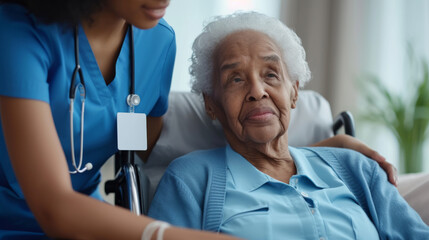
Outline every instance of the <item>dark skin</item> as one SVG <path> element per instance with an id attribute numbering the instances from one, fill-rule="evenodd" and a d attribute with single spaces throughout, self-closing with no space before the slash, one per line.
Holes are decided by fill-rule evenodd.
<path id="1" fill-rule="evenodd" d="M 154 220 L 145 216 L 138 216 L 125 209 L 116 207 L 75 191 L 73 188 L 66 159 L 55 126 L 51 108 L 48 103 L 36 100 L 0 96 L 0 115 L 5 140 L 13 169 L 29 207 L 43 230 L 49 237 L 63 239 L 140 239 L 146 226 Z M 129 23 L 143 29 L 155 27 L 168 4 L 167 0 L 108 0 L 105 7 L 92 17 L 92 23 L 84 20 L 82 24 L 102 74 L 107 84 L 111 83 L 115 75 L 114 66 Z M 212 233 L 170 227 L 165 231 L 164 239 L 236 239 L 231 237 Z M 148 118 L 149 131 L 148 136 L 148 144 L 149 150 L 153 147 L 158 137 L 162 127 L 162 118 Z M 156 239 L 156 232 L 152 238 Z"/>
<path id="2" fill-rule="evenodd" d="M 127 30 L 128 26 L 125 21 L 115 21 L 113 17 L 111 21 L 102 21 L 96 20 L 105 18 L 113 14 L 110 12 L 101 12 L 99 17 L 94 18 L 94 20 L 83 25 L 88 39 L 102 74 L 105 80 L 107 85 L 114 80 L 115 72 L 115 68 L 116 60 L 119 54 L 121 46 Z M 327 146 L 351 148 L 360 152 L 378 162 L 388 175 L 390 182 L 396 186 L 397 179 L 397 172 L 394 166 L 389 163 L 379 154 L 362 143 L 355 139 L 345 135 L 341 135 L 333 138 L 327 139 L 318 143 L 314 144 L 314 146 Z M 145 162 L 146 162 L 161 133 L 163 124 L 162 117 L 147 117 L 147 123 L 150 128 L 147 128 L 148 142 L 148 150 L 137 152 L 138 156 Z M 107 25 L 113 26 L 107 31 L 102 29 Z"/>
<path id="3" fill-rule="evenodd" d="M 287 137 L 286 130 L 289 124 L 289 113 L 291 108 L 295 108 L 298 97 L 298 82 L 294 82 L 292 87 L 285 66 L 281 61 L 280 52 L 276 45 L 266 38 L 261 40 L 255 36 L 264 37 L 259 33 L 249 30 L 232 34 L 226 37 L 218 46 L 214 54 L 215 70 L 214 79 L 219 79 L 213 83 L 214 89 L 212 95 L 205 95 L 206 111 L 213 119 L 217 118 L 222 124 L 226 137 L 232 148 L 243 155 L 250 162 L 261 171 L 281 181 L 287 182 L 296 171 L 287 148 Z M 378 162 L 388 175 L 390 182 L 396 186 L 396 169 L 379 154 L 355 138 L 345 135 L 338 135 L 312 145 L 316 146 L 328 146 L 349 148 L 360 152 Z M 290 103 L 287 107 L 284 103 Z"/>
<path id="4" fill-rule="evenodd" d="M 84 22 L 83 27 L 100 70 L 107 85 L 108 85 L 112 82 L 115 76 L 115 71 L 116 61 L 120 52 L 120 50 L 129 26 L 125 21 L 118 21 L 113 17 L 109 17 L 113 14 L 110 12 L 101 12 L 96 14 L 96 16 L 91 22 Z M 153 117 L 147 116 L 147 125 L 151 127 L 147 129 L 148 151 L 141 151 L 137 152 L 138 155 L 145 163 L 160 135 L 163 123 L 162 117 Z M 111 26 L 110 28 L 105 28 L 106 25 Z M 109 21 L 104 19 L 111 19 Z"/>

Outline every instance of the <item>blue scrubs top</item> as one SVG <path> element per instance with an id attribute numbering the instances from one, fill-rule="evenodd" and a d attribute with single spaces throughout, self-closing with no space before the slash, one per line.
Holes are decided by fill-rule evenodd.
<path id="1" fill-rule="evenodd" d="M 298 149 L 288 147 L 297 167 L 297 174 L 291 177 L 289 184 L 281 182 L 260 171 L 235 151 L 228 145 L 226 150 L 227 158 L 226 191 L 225 204 L 223 208 L 223 219 L 219 231 L 245 239 L 317 239 L 321 240 L 332 239 L 379 239 L 378 233 L 374 225 L 360 206 L 354 196 L 344 183 L 340 180 L 330 166 L 323 161 L 310 162 Z"/>
<path id="2" fill-rule="evenodd" d="M 5 96 L 38 100 L 49 103 L 55 124 L 70 170 L 74 170 L 71 164 L 69 108 L 69 89 L 75 64 L 73 28 L 58 24 L 45 24 L 30 14 L 21 6 L 10 4 L 2 4 L 0 10 L 0 95 Z M 130 85 L 130 59 L 129 32 L 126 36 L 116 63 L 115 79 L 107 86 L 83 30 L 79 25 L 79 55 L 87 90 L 85 106 L 83 167 L 87 162 L 93 163 L 93 169 L 84 173 L 70 175 L 74 190 L 101 199 L 97 187 L 100 181 L 99 169 L 110 156 L 117 152 L 116 119 L 117 112 L 129 112 L 126 100 Z M 134 29 L 135 61 L 135 81 L 136 92 L 141 98 L 141 103 L 134 111 L 156 117 L 161 116 L 166 112 L 176 49 L 174 30 L 162 19 L 156 27 L 146 30 Z M 20 239 L 28 239 L 32 234 L 41 235 L 42 231 L 28 207 L 13 171 L 7 151 L 2 129 L 0 129 L 0 238 L 5 237 Z M 80 101 L 78 95 L 75 102 L 74 119 L 74 132 L 76 161 L 79 161 L 80 142 Z"/>

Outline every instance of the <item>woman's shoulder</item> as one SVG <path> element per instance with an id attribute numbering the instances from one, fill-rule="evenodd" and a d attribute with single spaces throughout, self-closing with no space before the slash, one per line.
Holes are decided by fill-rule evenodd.
<path id="1" fill-rule="evenodd" d="M 16 4 L 0 4 L 0 30 L 2 33 L 2 37 L 1 39 L 5 39 L 5 37 L 11 37 L 17 34 L 13 33 L 21 31 L 24 29 L 28 29 L 34 25 L 34 20 L 24 7 Z M 3 34 L 7 32 L 9 34 Z"/>
<path id="2" fill-rule="evenodd" d="M 225 166 L 225 161 L 226 157 L 225 152 L 225 147 L 221 147 L 223 148 L 219 148 L 204 150 L 198 150 L 184 155 L 172 161 L 167 170 L 174 172 L 203 172 L 210 171 L 217 167 L 223 168 Z"/>
<path id="3" fill-rule="evenodd" d="M 161 32 L 162 31 L 165 32 L 165 33 L 170 35 L 173 36 L 175 35 L 175 33 L 173 29 L 167 22 L 163 17 L 159 22 L 157 26 Z"/>
<path id="4" fill-rule="evenodd" d="M 37 18 L 32 14 L 24 7 L 18 4 L 4 3 L 6 4 L 0 4 L 0 26 L 2 30 L 6 28 L 10 30 L 17 31 L 28 28 L 32 28 L 36 30 L 57 28 L 59 24 L 46 24 L 41 20 Z M 19 26 L 19 28 L 16 27 Z"/>
<path id="5" fill-rule="evenodd" d="M 308 157 L 312 157 L 317 158 L 326 162 L 333 167 L 343 169 L 347 169 L 350 171 L 359 171 L 366 172 L 371 169 L 378 167 L 377 162 L 370 159 L 364 155 L 359 152 L 349 149 L 345 148 L 327 147 L 306 147 L 304 148 L 298 148 Z"/>
<path id="6" fill-rule="evenodd" d="M 175 55 L 176 49 L 176 39 L 175 34 L 172 28 L 167 23 L 164 19 L 161 19 L 158 24 L 154 27 L 149 29 L 140 29 L 136 27 L 134 32 L 135 46 L 135 51 L 140 53 L 136 57 L 140 56 L 141 60 L 148 59 L 147 55 L 151 56 L 151 60 L 155 58 L 152 56 L 162 56 L 171 57 L 173 60 Z M 168 54 L 173 52 L 174 54 Z M 139 61 L 138 59 L 135 61 Z"/>
<path id="7" fill-rule="evenodd" d="M 8 21 L 12 21 L 20 19 L 25 20 L 29 15 L 27 11 L 24 7 L 17 4 L 3 3 L 5 4 L 0 4 L 0 19 L 2 20 L 0 23 L 3 27 L 3 25 L 7 25 Z"/>
<path id="8" fill-rule="evenodd" d="M 24 7 L 17 4 L 0 4 L 0 32 L 2 32 L 0 39 L 0 45 L 5 45 L 9 47 L 27 45 L 34 47 L 41 46 L 47 50 L 52 43 L 54 36 L 58 36 L 59 31 L 65 32 L 66 26 L 58 24 L 47 24 L 37 18 L 32 14 L 27 11 Z"/>
<path id="9" fill-rule="evenodd" d="M 62 54 L 62 50 L 66 49 L 63 44 L 67 36 L 65 32 L 58 34 L 61 29 L 60 24 L 46 24 L 36 18 L 23 7 L 16 4 L 0 4 L 0 76 L 0 95 L 22 98 L 36 99 L 49 102 L 49 89 L 48 74 L 51 67 L 59 65 Z M 71 38 L 68 42 L 73 43 Z"/>

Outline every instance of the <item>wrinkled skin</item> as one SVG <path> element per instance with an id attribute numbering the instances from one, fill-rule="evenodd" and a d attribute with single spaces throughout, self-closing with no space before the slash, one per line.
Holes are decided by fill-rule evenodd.
<path id="1" fill-rule="evenodd" d="M 298 97 L 299 82 L 290 78 L 280 50 L 276 44 L 265 34 L 251 30 L 243 30 L 229 35 L 218 45 L 214 53 L 214 72 L 213 93 L 204 95 L 207 113 L 213 119 L 217 119 L 221 122 L 227 139 L 232 148 L 243 155 L 246 159 L 262 171 L 280 180 L 287 181 L 296 171 L 293 161 L 288 150 L 288 138 L 287 134 L 290 118 L 290 110 L 295 108 Z M 386 172 L 391 183 L 396 185 L 397 177 L 396 169 L 375 151 L 356 139 L 345 135 L 339 135 L 316 144 L 314 146 L 323 146 L 346 147 L 360 152 L 375 160 Z"/>

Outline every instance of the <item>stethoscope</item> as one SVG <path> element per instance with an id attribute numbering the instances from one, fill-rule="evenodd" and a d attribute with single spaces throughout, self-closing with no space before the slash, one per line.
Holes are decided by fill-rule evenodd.
<path id="1" fill-rule="evenodd" d="M 81 67 L 79 61 L 79 50 L 78 29 L 77 25 L 74 30 L 75 60 L 75 68 L 73 72 L 69 93 L 70 105 L 70 131 L 71 149 L 72 163 L 75 170 L 73 171 L 68 170 L 71 174 L 82 173 L 93 168 L 93 166 L 91 162 L 86 163 L 84 168 L 82 168 L 83 154 L 84 126 L 84 109 L 85 105 L 86 91 L 84 79 Z M 129 25 L 130 37 L 130 69 L 131 81 L 129 94 L 126 99 L 127 103 L 130 108 L 130 112 L 134 112 L 134 108 L 139 105 L 140 101 L 140 97 L 135 93 L 135 66 L 134 51 L 133 30 L 132 25 Z M 75 160 L 74 139 L 73 123 L 74 103 L 75 97 L 78 90 L 80 92 L 81 102 L 81 113 L 80 136 L 80 145 L 79 164 L 77 165 Z M 76 84 L 76 78 L 78 74 L 80 81 Z"/>

